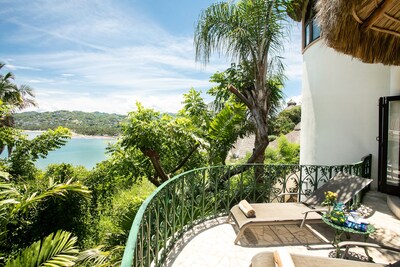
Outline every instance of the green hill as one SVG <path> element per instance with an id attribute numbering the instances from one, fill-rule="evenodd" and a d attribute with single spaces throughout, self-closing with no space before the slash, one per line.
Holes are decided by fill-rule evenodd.
<path id="1" fill-rule="evenodd" d="M 79 134 L 90 135 L 100 135 L 115 136 L 120 133 L 120 123 L 126 116 L 124 115 L 112 114 L 97 112 L 90 112 L 90 113 L 78 111 L 70 111 L 60 110 L 62 111 L 46 112 L 25 112 L 14 114 L 16 128 L 26 130 L 44 130 L 53 129 L 59 126 L 66 127 Z"/>

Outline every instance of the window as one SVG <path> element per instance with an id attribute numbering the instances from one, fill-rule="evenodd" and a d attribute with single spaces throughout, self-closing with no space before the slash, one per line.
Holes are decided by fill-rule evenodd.
<path id="1" fill-rule="evenodd" d="M 315 4 L 315 1 L 309 1 L 309 3 L 307 7 L 307 11 L 304 19 L 303 32 L 303 38 L 304 36 L 303 44 L 303 48 L 307 47 L 309 44 L 320 37 L 320 28 L 315 21 L 315 15 L 316 13 L 314 8 Z"/>
<path id="2" fill-rule="evenodd" d="M 312 41 L 320 37 L 320 27 L 316 24 L 315 20 L 313 20 L 312 29 L 312 38 L 311 42 Z"/>
<path id="3" fill-rule="evenodd" d="M 308 23 L 306 23 L 304 27 L 305 29 L 305 40 L 304 47 L 305 47 L 312 41 L 310 37 L 311 35 L 311 26 L 309 21 Z"/>

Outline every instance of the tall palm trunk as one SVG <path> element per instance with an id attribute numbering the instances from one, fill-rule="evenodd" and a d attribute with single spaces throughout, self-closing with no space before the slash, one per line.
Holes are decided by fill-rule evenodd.
<path id="1" fill-rule="evenodd" d="M 255 118 L 256 130 L 254 146 L 253 157 L 249 158 L 253 161 L 248 163 L 256 163 L 261 165 L 256 167 L 255 168 L 254 178 L 257 185 L 259 188 L 265 182 L 264 175 L 264 168 L 263 164 L 265 160 L 265 151 L 269 143 L 268 136 L 268 116 L 267 118 L 268 111 L 268 107 L 265 86 L 265 84 L 263 90 L 256 90 L 257 95 L 256 102 L 252 111 L 253 117 Z M 260 201 L 263 202 L 267 195 L 262 195 L 264 196 L 260 196 Z M 261 192 L 267 192 L 264 190 L 258 190 Z"/>
<path id="2" fill-rule="evenodd" d="M 196 53 L 196 59 L 203 59 L 205 64 L 209 61 L 212 51 L 224 52 L 242 64 L 246 65 L 248 70 L 252 77 L 253 84 L 250 89 L 246 86 L 236 88 L 232 85 L 228 86 L 229 90 L 239 98 L 248 108 L 253 118 L 256 130 L 255 147 L 247 163 L 264 163 L 266 149 L 269 143 L 268 138 L 268 115 L 272 88 L 267 83 L 273 76 L 282 74 L 283 67 L 280 63 L 280 57 L 276 58 L 275 64 L 269 60 L 279 53 L 283 47 L 282 42 L 284 35 L 282 22 L 285 20 L 288 1 L 274 0 L 242 0 L 230 2 L 224 2 L 213 4 L 201 14 L 195 35 Z M 256 181 L 262 183 L 263 168 L 257 168 Z M 230 173 L 236 174 L 239 170 Z M 272 67 L 270 63 L 277 68 Z"/>
<path id="3" fill-rule="evenodd" d="M 247 99 L 247 105 L 254 119 L 254 122 L 256 126 L 255 148 L 253 152 L 254 157 L 251 157 L 248 162 L 251 163 L 264 163 L 265 155 L 265 150 L 269 143 L 268 136 L 268 103 L 269 89 L 266 83 L 266 73 L 267 69 L 266 62 L 266 58 L 261 58 L 256 65 L 255 74 L 254 90 L 250 91 L 250 94 L 246 94 L 245 96 Z"/>

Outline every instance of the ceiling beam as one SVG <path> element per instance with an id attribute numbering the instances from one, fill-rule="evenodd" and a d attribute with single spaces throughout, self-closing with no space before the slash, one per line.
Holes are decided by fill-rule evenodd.
<path id="1" fill-rule="evenodd" d="M 392 3 L 398 0 L 383 0 L 375 10 L 366 18 L 361 26 L 361 28 L 364 32 L 365 31 L 371 28 L 377 20 L 381 18 L 385 13 L 386 12 L 392 7 Z"/>
<path id="2" fill-rule="evenodd" d="M 390 15 L 386 13 L 383 15 L 388 19 L 396 23 L 400 23 L 400 19 Z"/>

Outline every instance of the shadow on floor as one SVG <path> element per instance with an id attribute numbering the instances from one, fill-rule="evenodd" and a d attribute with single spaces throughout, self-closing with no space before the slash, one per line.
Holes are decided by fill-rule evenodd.
<path id="1" fill-rule="evenodd" d="M 326 244 L 330 242 L 324 237 L 314 232 L 313 228 L 307 227 L 300 228 L 299 225 L 292 224 L 294 225 L 283 225 L 261 226 L 256 226 L 250 227 L 245 230 L 243 235 L 240 239 L 240 245 L 244 247 L 261 247 L 280 246 L 301 245 L 322 244 Z M 236 234 L 238 231 L 236 228 L 235 230 Z"/>

